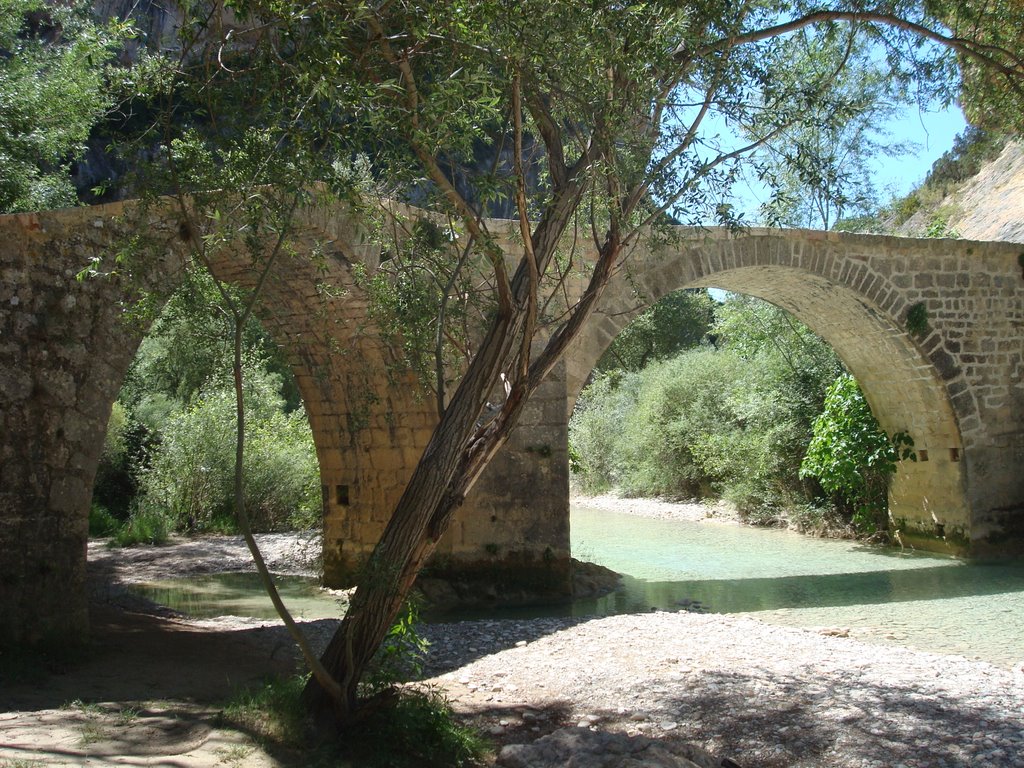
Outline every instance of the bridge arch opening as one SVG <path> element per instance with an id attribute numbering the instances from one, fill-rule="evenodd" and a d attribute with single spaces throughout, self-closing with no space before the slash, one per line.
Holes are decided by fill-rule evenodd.
<path id="1" fill-rule="evenodd" d="M 967 538 L 971 514 L 965 497 L 961 434 L 948 392 L 932 362 L 891 314 L 858 290 L 831 277 L 788 264 L 758 263 L 757 258 L 715 268 L 706 253 L 685 251 L 675 256 L 677 280 L 667 280 L 664 265 L 648 271 L 637 265 L 627 280 L 620 277 L 610 285 L 591 331 L 581 341 L 567 371 L 569 412 L 597 361 L 622 329 L 635 317 L 669 293 L 682 288 L 714 288 L 760 298 L 789 312 L 829 344 L 855 377 L 882 428 L 890 434 L 904 430 L 913 437 L 919 461 L 900 461 L 889 491 L 889 513 L 906 543 L 944 550 L 946 539 Z"/>
<path id="2" fill-rule="evenodd" d="M 192 533 L 230 531 L 236 527 L 232 512 L 235 435 L 235 397 L 231 371 L 233 324 L 210 278 L 198 272 L 171 294 L 142 338 L 127 369 L 107 426 L 107 436 L 93 489 L 90 529 L 106 523 L 105 535 L 122 535 L 127 542 L 159 525 Z M 273 337 L 255 317 L 250 317 L 243 335 L 243 370 L 247 412 L 246 511 L 256 532 L 265 532 L 307 527 L 320 524 L 320 483 L 313 438 L 292 369 Z M 122 528 L 133 514 L 136 533 Z"/>
<path id="3" fill-rule="evenodd" d="M 265 284 L 255 313 L 290 369 L 312 436 L 318 470 L 323 544 L 324 580 L 328 587 L 352 586 L 354 576 L 379 537 L 411 471 L 432 431 L 434 416 L 411 373 L 403 370 L 369 313 L 369 302 L 343 248 L 348 241 L 326 241 L 322 231 L 314 229 L 296 234 L 294 252 L 283 256 Z M 218 281 L 250 289 L 256 273 L 247 258 L 228 252 L 210 266 Z M 116 398 L 139 340 L 138 331 L 130 338 L 130 353 L 120 357 L 104 394 L 109 406 Z M 161 288 L 165 294 L 181 281 L 181 275 L 175 272 Z"/>

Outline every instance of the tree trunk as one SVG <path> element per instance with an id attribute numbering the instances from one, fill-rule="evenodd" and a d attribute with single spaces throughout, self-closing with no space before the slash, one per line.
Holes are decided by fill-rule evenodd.
<path id="1" fill-rule="evenodd" d="M 478 475 L 505 441 L 521 410 L 525 398 L 512 395 L 492 422 L 479 426 L 480 415 L 510 355 L 522 319 L 514 313 L 511 318 L 497 318 L 440 421 L 380 539 L 365 566 L 343 622 L 331 640 L 322 658 L 323 665 L 341 685 L 343 699 L 335 703 L 314 678 L 310 680 L 302 697 L 321 727 L 344 727 L 357 719 L 358 683 L 397 616 L 412 585 Z"/>

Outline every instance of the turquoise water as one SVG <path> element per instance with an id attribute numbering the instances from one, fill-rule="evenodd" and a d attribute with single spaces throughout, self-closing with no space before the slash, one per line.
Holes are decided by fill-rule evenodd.
<path id="1" fill-rule="evenodd" d="M 859 639 L 983 659 L 1006 667 L 1024 661 L 1024 563 L 974 565 L 947 557 L 868 546 L 852 542 L 816 539 L 793 533 L 708 522 L 664 521 L 575 506 L 572 515 L 572 548 L 576 558 L 601 564 L 626 575 L 623 591 L 592 602 L 588 609 L 598 613 L 687 608 L 720 613 L 746 613 L 768 622 L 790 626 L 844 628 Z"/>
<path id="2" fill-rule="evenodd" d="M 227 615 L 274 619 L 278 616 L 256 573 L 228 572 L 132 585 L 131 590 L 157 603 L 197 618 L 209 618 Z M 294 617 L 309 620 L 341 617 L 346 609 L 346 601 L 319 587 L 319 579 L 299 576 L 275 576 L 275 582 L 280 595 Z"/>
<path id="3" fill-rule="evenodd" d="M 571 540 L 574 557 L 603 565 L 625 575 L 622 589 L 605 597 L 576 601 L 570 605 L 436 614 L 427 618 L 439 621 L 473 618 L 598 615 L 681 609 L 748 615 L 785 626 L 843 628 L 853 638 L 981 659 L 1006 667 L 1024 663 L 1024 563 L 976 565 L 941 556 L 894 550 L 835 540 L 816 539 L 789 532 L 709 522 L 663 521 L 574 505 L 571 522 Z M 156 602 L 194 616 L 242 615 L 273 619 L 276 615 L 255 574 L 227 573 L 143 585 L 137 590 Z M 315 579 L 286 576 L 277 580 L 287 604 L 296 616 L 309 620 L 342 616 L 345 601 L 320 589 Z"/>

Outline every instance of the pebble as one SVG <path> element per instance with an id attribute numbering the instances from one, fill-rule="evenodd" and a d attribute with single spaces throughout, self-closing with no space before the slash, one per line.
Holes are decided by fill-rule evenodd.
<path id="1" fill-rule="evenodd" d="M 569 707 L 562 720 L 577 725 L 569 730 L 601 735 L 647 732 L 663 743 L 679 741 L 731 758 L 744 768 L 905 766 L 909 768 L 1023 767 L 1024 669 L 1007 670 L 978 661 L 890 646 L 870 645 L 844 634 L 770 626 L 750 618 L 683 612 L 644 615 L 475 622 L 425 626 L 424 631 L 433 645 L 427 665 L 431 683 L 467 679 L 500 684 L 537 712 L 547 707 Z M 523 764 L 502 756 L 497 765 L 566 766 L 553 759 Z M 583 756 L 570 764 L 600 768 L 607 764 Z M 472 699 L 460 703 L 457 689 L 449 694 L 456 708 L 474 709 Z M 636 762 L 629 766 L 675 766 L 673 762 Z M 493 637 L 490 647 L 478 639 L 482 633 Z M 477 652 L 465 652 L 470 642 Z"/>

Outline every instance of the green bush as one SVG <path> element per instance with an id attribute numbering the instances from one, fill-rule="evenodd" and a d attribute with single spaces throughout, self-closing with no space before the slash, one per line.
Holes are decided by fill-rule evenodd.
<path id="1" fill-rule="evenodd" d="M 112 536 L 116 534 L 121 525 L 121 521 L 114 517 L 105 506 L 94 501 L 90 507 L 89 522 L 89 535 L 95 537 L 105 537 Z"/>
<path id="2" fill-rule="evenodd" d="M 806 502 L 816 489 L 800 477 L 799 468 L 828 387 L 842 368 L 834 352 L 811 331 L 778 308 L 750 297 L 734 296 L 718 307 L 714 333 L 718 346 L 693 349 L 634 373 L 614 372 L 599 376 L 581 395 L 570 424 L 570 444 L 575 482 L 586 492 L 600 492 L 615 487 L 629 496 L 726 497 L 754 522 L 776 522 L 786 509 Z"/>
<path id="3" fill-rule="evenodd" d="M 633 416 L 641 375 L 616 373 L 598 375 L 592 384 L 581 393 L 570 421 L 570 454 L 573 458 L 574 481 L 585 493 L 598 493 L 605 492 L 620 482 L 623 457 L 619 454 L 623 447 L 620 430 Z"/>
<path id="4" fill-rule="evenodd" d="M 571 449 L 577 456 L 575 480 L 585 492 L 599 492 L 616 487 L 629 496 L 726 497 L 751 514 L 767 508 L 769 517 L 800 494 L 799 462 L 810 436 L 810 410 L 794 388 L 792 375 L 767 355 L 747 359 L 732 351 L 704 348 L 683 353 L 669 361 L 653 364 L 640 373 L 600 377 L 584 393 L 570 423 Z"/>
<path id="5" fill-rule="evenodd" d="M 822 414 L 815 422 L 813 436 L 800 470 L 802 475 L 816 477 L 825 491 L 832 494 L 839 504 L 847 508 L 858 531 L 870 534 L 887 527 L 888 484 L 898 461 L 905 459 L 917 460 L 912 450 L 913 440 L 905 433 L 898 433 L 890 437 L 880 428 L 853 376 L 845 375 L 837 379 L 827 394 Z"/>
<path id="6" fill-rule="evenodd" d="M 431 690 L 404 689 L 399 694 L 394 706 L 377 709 L 361 722 L 358 735 L 347 744 L 346 752 L 368 768 L 462 768 L 484 764 L 482 759 L 488 750 L 488 745 L 478 734 L 456 720 L 448 703 L 441 694 Z"/>
<path id="7" fill-rule="evenodd" d="M 138 544 L 162 545 L 168 540 L 172 527 L 171 522 L 165 514 L 158 510 L 144 509 L 136 509 L 121 526 L 117 529 L 111 542 L 113 546 L 125 547 Z"/>
<path id="8" fill-rule="evenodd" d="M 139 509 L 167 514 L 176 529 L 189 532 L 234 530 L 235 395 L 233 389 L 223 385 L 197 397 L 188 408 L 170 418 L 164 425 L 161 442 L 152 456 L 150 469 L 142 476 Z M 253 363 L 246 370 L 246 401 L 245 502 L 255 531 L 269 531 L 311 526 L 318 518 L 320 508 L 318 467 L 308 423 L 302 410 L 283 413 L 277 377 Z"/>

